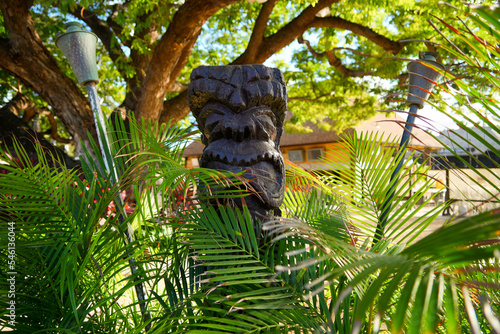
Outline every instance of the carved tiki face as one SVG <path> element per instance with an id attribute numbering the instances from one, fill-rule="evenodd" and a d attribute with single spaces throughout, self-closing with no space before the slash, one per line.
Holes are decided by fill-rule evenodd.
<path id="1" fill-rule="evenodd" d="M 274 214 L 282 203 L 284 194 L 284 163 L 279 148 L 280 138 L 283 132 L 283 124 L 287 107 L 287 94 L 282 73 L 278 70 L 259 65 L 242 65 L 240 66 L 202 66 L 192 71 L 188 94 L 190 107 L 202 133 L 202 142 L 206 145 L 201 160 L 201 167 L 238 172 L 245 171 L 244 175 L 258 194 L 244 199 L 250 210 L 258 216 L 268 216 Z"/>

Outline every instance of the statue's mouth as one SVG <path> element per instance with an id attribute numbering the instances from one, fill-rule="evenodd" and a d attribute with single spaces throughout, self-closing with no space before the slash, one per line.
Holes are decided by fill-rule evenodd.
<path id="1" fill-rule="evenodd" d="M 284 190 L 284 161 L 279 151 L 275 149 L 274 143 L 260 140 L 253 140 L 241 142 L 237 142 L 225 139 L 219 139 L 206 146 L 201 159 L 201 165 L 208 168 L 230 171 L 234 173 L 244 172 L 243 176 L 256 191 L 260 200 L 267 209 L 278 208 L 281 203 Z"/>

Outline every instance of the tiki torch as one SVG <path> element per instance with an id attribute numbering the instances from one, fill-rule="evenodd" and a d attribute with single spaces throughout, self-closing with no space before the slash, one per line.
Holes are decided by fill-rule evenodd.
<path id="1" fill-rule="evenodd" d="M 111 151 L 106 131 L 105 120 L 100 105 L 99 99 L 96 88 L 96 85 L 99 81 L 96 62 L 96 52 L 97 36 L 93 33 L 82 30 L 80 22 L 70 22 L 65 25 L 66 33 L 59 36 L 56 40 L 56 45 L 61 49 L 68 60 L 75 74 L 80 85 L 86 86 L 89 100 L 93 114 L 98 138 L 98 143 L 102 153 L 107 174 L 111 172 L 115 182 L 119 179 L 112 160 Z"/>
<path id="2" fill-rule="evenodd" d="M 407 102 L 409 106 L 409 110 L 404 130 L 396 157 L 398 164 L 391 177 L 390 182 L 391 186 L 382 208 L 382 213 L 381 218 L 374 236 L 374 244 L 382 238 L 392 204 L 394 193 L 395 184 L 397 183 L 398 174 L 404 163 L 404 156 L 410 141 L 412 131 L 418 110 L 423 108 L 424 104 L 427 100 L 433 88 L 441 77 L 444 70 L 444 66 L 436 61 L 438 54 L 435 52 L 421 52 L 418 60 L 411 61 L 408 65 L 409 81 L 409 92 Z"/>
<path id="3" fill-rule="evenodd" d="M 65 25 L 66 31 L 56 39 L 56 45 L 62 50 L 69 62 L 76 76 L 78 81 L 82 86 L 86 86 L 97 132 L 99 145 L 105 166 L 106 172 L 111 175 L 111 180 L 112 184 L 118 181 L 118 175 L 111 152 L 111 148 L 106 129 L 106 123 L 100 105 L 99 97 L 96 89 L 96 85 L 99 81 L 97 72 L 96 55 L 97 36 L 93 33 L 82 30 L 80 22 L 70 22 Z M 147 321 L 150 317 L 145 305 L 145 295 L 142 283 L 140 282 L 141 278 L 137 276 L 134 280 L 139 281 L 135 286 L 143 316 Z M 123 223 L 126 216 L 123 206 L 122 200 L 120 196 L 115 198 L 115 207 L 117 211 L 119 222 Z M 124 232 L 128 242 L 133 242 L 133 236 L 129 225 Z M 134 258 L 130 256 L 129 262 L 133 275 L 137 270 L 137 265 Z"/>

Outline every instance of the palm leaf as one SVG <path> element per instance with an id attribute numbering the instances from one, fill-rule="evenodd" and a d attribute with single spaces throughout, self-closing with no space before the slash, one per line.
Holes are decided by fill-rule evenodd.
<path id="1" fill-rule="evenodd" d="M 392 176 L 399 160 L 391 158 L 396 155 L 398 144 L 389 138 L 383 141 L 383 135 L 367 134 L 344 138 L 343 149 L 330 154 L 331 158 L 325 159 L 324 164 L 326 170 L 309 177 L 296 168 L 288 174 L 297 175 L 303 187 L 316 188 L 307 195 L 302 194 L 298 191 L 285 197 L 285 210 L 289 215 L 314 221 L 313 215 L 322 215 L 328 209 L 330 217 L 336 209 L 338 215 L 348 215 L 344 218 L 338 220 L 337 226 L 344 226 L 344 234 L 357 239 L 362 243 L 373 236 L 377 225 L 381 223 L 383 210 L 392 191 L 393 201 L 399 205 L 393 205 L 387 221 L 386 238 L 403 242 L 411 242 L 423 231 L 445 207 L 439 206 L 419 217 L 414 216 L 432 200 L 436 193 L 425 201 L 421 201 L 422 196 L 428 191 L 435 181 L 426 177 L 427 167 L 417 162 L 417 156 L 410 156 L 405 162 L 406 169 L 413 170 L 412 179 L 404 176 L 405 168 L 394 177 Z M 414 184 L 420 180 L 422 183 L 417 189 Z M 328 228 L 329 224 L 322 224 L 322 228 Z M 329 204 L 322 199 L 329 198 Z M 297 177 L 291 181 L 297 183 Z M 349 232 L 346 226 L 352 226 Z M 294 209 L 286 209 L 290 206 Z M 313 192 L 318 191 L 318 195 Z"/>
<path id="2" fill-rule="evenodd" d="M 358 333 L 372 304 L 376 306 L 380 318 L 386 315 L 391 319 L 392 332 L 401 332 L 407 327 L 410 332 L 428 331 L 433 332 L 437 330 L 438 323 L 443 320 L 437 315 L 445 311 L 451 315 L 459 306 L 456 288 L 458 284 L 464 284 L 463 276 L 455 274 L 465 267 L 481 266 L 481 261 L 490 261 L 495 259 L 497 243 L 489 244 L 478 247 L 477 242 L 496 238 L 500 222 L 499 216 L 483 215 L 445 227 L 431 234 L 403 250 L 394 253 L 365 251 L 343 244 L 338 240 L 310 227 L 298 222 L 291 224 L 290 228 L 315 244 L 323 251 L 322 261 L 337 261 L 338 254 L 343 254 L 344 265 L 334 267 L 316 282 L 312 281 L 309 286 L 315 293 L 330 288 L 325 282 L 334 282 L 344 275 L 349 276 L 349 283 L 361 298 L 354 315 L 355 322 L 353 331 Z M 498 281 L 492 287 L 491 282 L 478 281 L 473 284 L 485 293 L 488 289 L 498 286 Z M 296 270 L 302 266 L 316 266 L 318 262 L 304 262 L 293 267 L 289 266 L 283 270 Z M 449 328 L 456 328 L 455 317 L 450 320 Z M 272 231 L 275 226 L 269 225 Z M 394 305 L 394 300 L 400 300 Z"/>

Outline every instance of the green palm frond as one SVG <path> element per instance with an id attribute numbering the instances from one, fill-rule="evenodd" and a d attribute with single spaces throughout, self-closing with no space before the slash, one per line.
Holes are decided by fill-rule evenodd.
<path id="1" fill-rule="evenodd" d="M 256 232 L 253 220 L 245 206 L 242 211 L 221 205 L 216 208 L 199 203 L 197 208 L 188 210 L 171 223 L 174 231 L 171 239 L 183 244 L 186 251 L 179 252 L 184 256 L 172 259 L 171 266 L 182 269 L 174 273 L 166 273 L 166 291 L 157 295 L 165 301 L 163 305 L 168 307 L 167 316 L 160 319 L 155 330 L 169 330 L 169 332 L 216 330 L 223 333 L 258 332 L 267 330 L 279 333 L 286 333 L 292 329 L 306 332 L 319 326 L 319 316 L 314 307 L 302 301 L 290 277 L 278 276 L 275 267 L 276 263 L 283 263 L 282 259 L 287 257 L 286 252 L 290 250 L 287 239 L 277 244 L 267 244 Z M 295 247 L 303 247 L 302 242 Z"/>
<path id="2" fill-rule="evenodd" d="M 455 121 L 462 131 L 451 130 L 443 131 L 441 135 L 451 143 L 449 150 L 458 161 L 467 169 L 467 173 L 460 171 L 454 171 L 472 187 L 476 188 L 486 202 L 497 203 L 500 198 L 500 178 L 493 168 L 500 168 L 498 157 L 500 156 L 500 128 L 498 124 L 500 117 L 500 109 L 497 96 L 500 83 L 498 72 L 500 65 L 498 61 L 499 52 L 498 45 L 500 36 L 496 30 L 500 16 L 499 7 L 471 6 L 468 11 L 468 16 L 471 20 L 471 26 L 461 25 L 464 30 L 460 33 L 454 33 L 452 37 L 468 46 L 468 50 L 462 50 L 455 44 L 450 42 L 439 46 L 445 51 L 455 56 L 457 60 L 468 65 L 471 76 L 478 76 L 484 79 L 484 86 L 475 88 L 471 83 L 470 77 L 456 76 L 452 73 L 447 73 L 447 77 L 451 81 L 443 88 L 453 97 L 454 105 L 445 100 L 444 107 L 436 106 L 438 110 Z M 440 157 L 439 162 L 452 169 L 456 167 L 447 161 L 446 157 Z M 452 25 L 441 20 L 442 24 L 453 33 L 457 30 Z M 471 202 L 473 207 L 478 207 L 477 203 Z M 466 194 L 460 194 L 463 198 L 467 199 Z M 486 36 L 482 39 L 479 35 Z"/>
<path id="3" fill-rule="evenodd" d="M 344 290 L 343 299 L 353 294 L 358 296 L 359 302 L 353 312 L 353 332 L 358 333 L 366 324 L 367 315 L 374 306 L 376 321 L 388 321 L 391 325 L 391 332 L 436 332 L 439 323 L 445 321 L 448 329 L 455 328 L 457 323 L 459 303 L 464 301 L 462 287 L 473 286 L 483 294 L 499 288 L 499 281 L 482 279 L 478 281 L 464 280 L 463 267 L 469 270 L 485 268 L 484 264 L 497 260 L 498 246 L 497 235 L 500 224 L 499 216 L 483 215 L 445 227 L 435 232 L 406 248 L 387 246 L 385 252 L 377 252 L 360 250 L 307 225 L 298 221 L 288 224 L 290 231 L 294 231 L 307 239 L 322 251 L 321 263 L 331 261 L 339 263 L 338 257 L 342 257 L 342 265 L 336 266 L 317 280 L 308 285 L 312 295 L 331 289 L 344 276 L 348 278 L 348 286 Z M 314 267 L 319 262 L 303 262 L 293 266 L 285 267 L 281 270 L 293 271 L 305 266 Z M 269 230 L 282 229 L 282 225 L 267 224 Z M 495 240 L 490 244 L 477 245 L 485 240 Z M 488 266 L 496 277 L 499 271 Z M 324 323 L 326 327 L 331 329 L 332 324 Z M 445 313 L 449 318 L 449 325 L 447 318 L 440 315 Z"/>
<path id="4" fill-rule="evenodd" d="M 283 210 L 287 217 L 296 218 L 307 222 L 312 226 L 320 228 L 323 232 L 335 237 L 346 242 L 350 242 L 355 243 L 353 234 L 347 222 L 346 212 L 342 202 L 332 195 L 319 190 L 314 190 L 309 192 L 301 191 L 288 190 L 285 194 L 283 206 Z"/>
<path id="5" fill-rule="evenodd" d="M 426 162 L 419 163 L 415 153 L 408 158 L 403 157 L 397 158 L 398 145 L 395 140 L 383 139 L 383 134 L 356 135 L 344 137 L 343 149 L 331 153 L 331 158 L 324 160 L 325 171 L 308 176 L 296 168 L 288 174 L 297 175 L 292 181 L 299 179 L 304 189 L 314 189 L 311 193 L 316 192 L 320 195 L 309 194 L 309 200 L 299 200 L 304 194 L 287 194 L 285 200 L 285 211 L 293 216 L 315 221 L 309 214 L 317 211 L 317 215 L 323 215 L 324 210 L 337 211 L 337 215 L 343 216 L 354 229 L 350 235 L 356 234 L 361 243 L 374 236 L 376 226 L 382 221 L 382 212 L 392 191 L 393 194 L 392 206 L 386 226 L 385 237 L 392 240 L 397 239 L 402 242 L 411 242 L 427 227 L 444 208 L 444 206 L 437 206 L 419 217 L 415 216 L 437 195 L 431 195 L 423 202 L 423 196 L 436 181 L 427 177 Z M 405 168 L 393 177 L 399 159 L 405 159 Z M 328 198 L 330 203 L 326 204 L 323 198 Z M 411 177 L 404 176 L 411 170 Z M 329 208 L 320 205 L 325 203 Z M 289 205 L 294 209 L 286 209 Z M 318 200 L 312 199 L 318 195 Z M 325 223 L 322 228 L 328 228 Z"/>
<path id="6" fill-rule="evenodd" d="M 43 157 L 43 152 L 39 151 L 39 164 L 22 169 L 5 166 L 9 173 L 1 175 L 0 216 L 1 229 L 7 230 L 8 224 L 12 222 L 15 227 L 15 263 L 10 271 L 8 266 L 7 235 L 2 234 L 2 279 L 15 270 L 16 288 L 17 323 L 14 328 L 31 332 L 38 330 L 59 331 L 88 331 L 105 332 L 119 324 L 123 311 L 116 302 L 123 292 L 110 290 L 111 280 L 121 281 L 116 275 L 123 275 L 131 245 L 127 247 L 123 246 L 121 233 L 115 219 L 105 214 L 116 193 L 116 189 L 104 192 L 100 187 L 106 187 L 106 183 L 99 183 L 95 180 L 83 183 L 78 177 L 76 171 L 70 171 L 61 166 L 57 169 L 52 168 Z M 1 316 L 4 324 L 9 320 L 4 309 Z M 109 318 L 102 312 L 104 308 L 114 316 Z M 125 286 L 131 283 L 126 280 L 119 284 Z M 7 295 L 2 294 L 2 302 L 6 301 Z M 22 154 L 22 149 L 17 145 L 18 152 Z M 10 162 L 5 155 L 2 160 Z M 102 320 L 102 326 L 95 325 Z"/>

